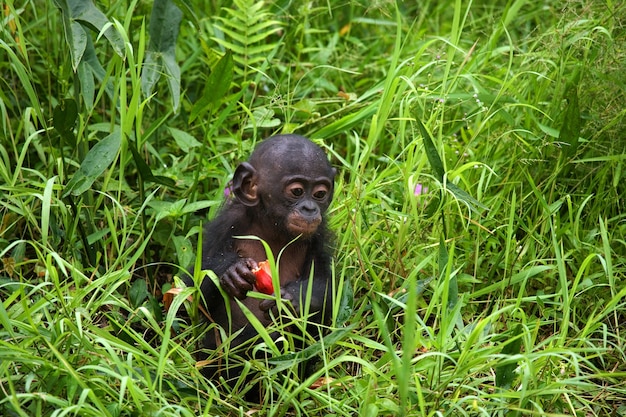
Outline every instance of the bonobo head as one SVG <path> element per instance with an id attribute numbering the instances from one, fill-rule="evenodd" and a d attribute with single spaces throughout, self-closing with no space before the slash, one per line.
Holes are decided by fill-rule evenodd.
<path id="1" fill-rule="evenodd" d="M 322 222 L 324 214 L 332 200 L 336 169 L 332 168 L 323 150 L 308 139 L 299 135 L 285 134 L 271 137 L 259 144 L 247 162 L 243 163 L 236 169 L 233 180 L 233 191 L 238 201 L 245 205 L 263 227 L 276 229 L 276 235 L 284 236 L 290 240 L 300 235 L 306 239 L 313 236 Z"/>

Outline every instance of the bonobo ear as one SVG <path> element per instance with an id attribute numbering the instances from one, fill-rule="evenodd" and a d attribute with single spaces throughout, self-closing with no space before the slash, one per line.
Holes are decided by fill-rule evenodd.
<path id="1" fill-rule="evenodd" d="M 233 181 L 233 192 L 238 200 L 243 204 L 247 206 L 253 206 L 257 205 L 259 201 L 258 194 L 258 187 L 257 183 L 258 177 L 256 169 L 250 164 L 246 162 L 242 162 L 237 168 L 234 174 Z"/>

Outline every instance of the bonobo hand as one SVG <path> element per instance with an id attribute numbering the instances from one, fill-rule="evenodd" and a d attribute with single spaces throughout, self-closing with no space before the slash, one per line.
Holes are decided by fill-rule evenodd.
<path id="1" fill-rule="evenodd" d="M 242 299 L 246 297 L 248 291 L 252 290 L 256 278 L 252 270 L 258 268 L 256 261 L 250 258 L 242 258 L 226 270 L 220 278 L 220 284 L 227 294 L 238 299 Z"/>
<path id="2" fill-rule="evenodd" d="M 296 296 L 299 290 L 299 285 L 293 285 L 294 283 L 285 287 L 281 287 L 280 292 L 282 302 L 287 304 L 290 309 L 295 312 L 298 312 L 299 310 L 298 300 Z M 273 315 L 273 318 L 278 317 L 279 313 L 277 304 L 275 299 L 271 299 L 267 300 L 264 300 L 259 303 L 259 307 L 264 313 L 265 319 L 271 319 Z"/>

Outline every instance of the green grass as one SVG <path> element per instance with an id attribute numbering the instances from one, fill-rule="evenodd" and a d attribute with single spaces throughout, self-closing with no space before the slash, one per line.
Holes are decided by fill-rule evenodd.
<path id="1" fill-rule="evenodd" d="M 76 17 L 75 26 L 89 36 L 84 55 L 75 55 L 81 44 L 65 36 L 62 11 L 55 6 L 75 1 L 4 1 L 0 37 L 0 379 L 0 414 L 8 416 L 244 415 L 255 410 L 259 415 L 600 416 L 626 414 L 626 272 L 625 157 L 626 59 L 626 6 L 614 1 L 462 1 L 376 2 L 196 1 L 184 8 L 177 35 L 176 13 L 168 10 L 159 26 L 150 1 L 99 2 L 94 6 L 105 14 Z M 246 383 L 231 388 L 200 376 L 194 355 L 204 328 L 182 325 L 176 318 L 192 288 L 178 295 L 167 312 L 161 297 L 193 263 L 201 226 L 216 213 L 233 169 L 261 139 L 278 132 L 296 132 L 313 138 L 326 149 L 339 172 L 330 223 L 336 234 L 334 322 L 327 336 L 304 353 L 319 358 L 317 370 L 307 379 L 297 373 L 302 356 L 292 354 L 292 339 L 276 344 L 261 336 L 255 347 L 271 353 L 269 360 L 248 362 L 268 397 L 262 405 L 245 403 Z M 228 359 L 238 361 L 236 349 Z"/>

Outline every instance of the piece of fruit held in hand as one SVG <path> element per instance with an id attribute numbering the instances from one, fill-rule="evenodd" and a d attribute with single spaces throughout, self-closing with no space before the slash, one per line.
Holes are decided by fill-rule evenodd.
<path id="1" fill-rule="evenodd" d="M 256 279 L 255 288 L 260 292 L 265 294 L 270 295 L 274 292 L 270 267 L 269 262 L 263 261 L 258 263 L 258 268 L 252 271 L 255 275 Z"/>

